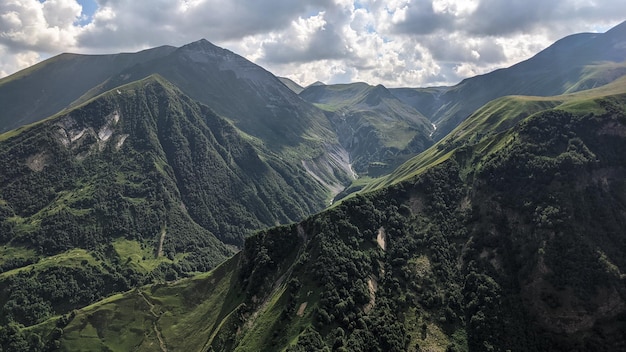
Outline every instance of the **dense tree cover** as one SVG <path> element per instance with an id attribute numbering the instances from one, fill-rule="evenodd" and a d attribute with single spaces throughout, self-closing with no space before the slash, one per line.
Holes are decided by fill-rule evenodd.
<path id="1" fill-rule="evenodd" d="M 622 233 L 626 225 L 626 168 L 624 164 L 626 120 L 622 104 L 609 98 L 594 102 L 604 110 L 601 114 L 580 114 L 559 110 L 548 110 L 529 117 L 510 130 L 476 143 L 457 146 L 445 161 L 431 167 L 414 178 L 365 195 L 357 195 L 299 223 L 266 230 L 246 239 L 244 249 L 237 257 L 224 302 L 238 302 L 228 309 L 225 303 L 205 347 L 225 351 L 239 347 L 247 350 L 414 351 L 438 350 L 457 351 L 556 351 L 619 350 L 626 346 L 626 289 L 624 281 L 626 242 Z M 65 318 L 54 331 L 38 336 L 8 320 L 0 332 L 2 346 L 45 346 L 62 343 L 62 327 L 69 318 Z M 5 309 L 24 309 L 24 315 L 34 321 L 63 310 L 45 300 L 19 298 L 20 290 L 15 286 L 17 304 L 5 305 Z M 155 189 L 170 189 L 153 210 L 167 209 L 168 229 L 186 214 L 183 208 L 171 206 L 179 189 L 166 177 Z M 163 278 L 174 279 L 195 268 L 195 256 L 191 259 L 157 267 Z M 0 209 L 5 216 L 5 228 L 19 235 L 22 224 L 11 221 L 18 213 L 8 200 Z M 51 231 L 59 234 L 72 233 L 71 217 L 79 218 L 83 214 L 70 209 Z M 66 292 L 15 280 L 44 296 L 54 294 L 65 298 Z M 149 278 L 140 275 L 133 281 L 131 272 L 119 283 L 113 274 L 110 279 L 117 285 L 133 285 Z M 99 282 L 79 288 L 78 301 L 94 293 Z M 176 174 L 176 170 L 156 159 L 157 173 Z M 166 246 L 166 251 L 175 255 L 181 243 Z M 44 271 L 36 275 L 50 275 L 53 284 L 55 272 Z M 120 205 L 130 197 L 121 192 Z"/>
<path id="2" fill-rule="evenodd" d="M 448 160 L 403 183 L 369 194 L 356 196 L 300 224 L 267 231 L 246 241 L 240 279 L 247 286 L 248 298 L 245 317 L 257 316 L 283 283 L 290 282 L 280 299 L 285 311 L 270 329 L 274 335 L 258 346 L 286 346 L 292 351 L 308 350 L 417 351 L 435 348 L 451 351 L 535 351 L 610 350 L 626 345 L 624 304 L 626 293 L 623 283 L 626 217 L 625 168 L 626 142 L 621 134 L 626 119 L 608 109 L 604 115 L 579 115 L 554 109 L 531 117 L 499 139 L 507 141 L 485 154 L 474 153 L 475 144 L 464 146 Z M 314 313 L 299 319 L 294 313 L 303 300 L 313 307 Z M 247 330 L 245 318 L 231 330 L 232 347 L 242 341 L 237 329 Z M 306 328 L 295 329 L 303 323 L 301 319 L 312 319 Z M 385 250 L 376 240 L 384 232 Z"/>
<path id="3" fill-rule="evenodd" d="M 123 276 L 123 271 L 112 268 L 101 269 L 88 264 L 81 268 L 52 267 L 33 275 L 24 271 L 8 278 L 2 282 L 2 290 L 8 293 L 2 312 L 2 322 L 6 323 L 14 321 L 26 325 L 32 325 L 49 317 L 55 312 L 65 312 L 82 307 L 113 293 L 128 289 L 139 281 L 139 274 Z"/>

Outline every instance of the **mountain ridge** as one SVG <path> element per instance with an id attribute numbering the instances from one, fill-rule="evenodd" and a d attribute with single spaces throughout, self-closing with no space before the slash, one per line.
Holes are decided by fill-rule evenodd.
<path id="1" fill-rule="evenodd" d="M 570 97 L 567 111 L 552 105 L 531 108 L 528 114 L 499 117 L 500 112 L 489 107 L 467 119 L 465 125 L 478 126 L 475 122 L 513 119 L 507 129 L 492 134 L 486 133 L 498 124 L 485 124 L 480 142 L 454 146 L 444 162 L 430 162 L 429 167 L 392 185 L 347 199 L 327 210 L 298 223 L 262 231 L 246 240 L 245 249 L 214 271 L 192 280 L 142 287 L 80 311 L 62 321 L 64 334 L 50 336 L 66 349 L 87 340 L 94 346 L 151 346 L 160 339 L 152 331 L 159 330 L 166 347 L 205 350 L 281 350 L 296 351 L 329 349 L 406 351 L 420 349 L 469 351 L 474 350 L 553 351 L 622 349 L 626 344 L 623 316 L 626 312 L 626 289 L 623 284 L 624 246 L 619 229 L 626 225 L 625 165 L 622 156 L 626 149 L 626 84 L 622 81 L 587 96 L 582 92 Z M 134 318 L 121 319 L 123 307 L 138 306 L 146 299 L 155 307 L 140 308 L 141 317 L 150 317 L 152 309 L 160 313 L 141 327 Z M 39 328 L 48 332 L 60 320 L 52 321 Z M 508 104 L 532 97 L 502 98 Z M 202 330 L 202 339 L 188 329 L 192 326 Z"/>
<path id="2" fill-rule="evenodd" d="M 409 89 L 398 89 L 398 97 L 418 110 L 421 108 L 415 104 L 426 104 L 429 119 L 438 126 L 432 138 L 439 140 L 452 130 L 475 110 L 493 99 L 508 95 L 536 95 L 547 96 L 563 94 L 579 80 L 586 67 L 601 64 L 606 61 L 621 63 L 626 60 L 626 47 L 624 39 L 626 35 L 626 21 L 604 33 L 584 33 L 571 35 L 559 40 L 530 58 L 507 68 L 503 68 L 484 74 L 462 80 L 459 84 L 440 90 L 434 95 L 411 93 Z M 415 92 L 432 90 L 432 88 L 414 88 Z M 597 84 L 605 84 L 610 82 L 600 80 Z"/>
<path id="3" fill-rule="evenodd" d="M 51 116 L 0 136 L 0 261 L 0 345 L 3 350 L 249 350 L 471 351 L 475 350 L 554 351 L 626 350 L 626 262 L 623 230 L 626 226 L 626 63 L 588 61 L 622 54 L 624 24 L 607 34 L 571 36 L 518 66 L 466 80 L 455 87 L 397 90 L 363 84 L 309 86 L 298 96 L 279 77 L 233 53 L 202 40 L 177 48 L 165 48 L 130 58 L 121 71 L 106 77 L 112 65 L 87 80 L 91 87 Z M 371 172 L 395 162 L 401 165 L 376 179 L 362 178 L 350 188 L 366 188 L 321 211 L 353 176 L 352 164 Z M 546 97 L 518 94 L 553 90 L 569 94 Z M 553 70 L 551 65 L 575 51 L 587 50 Z M 518 95 L 499 97 L 503 83 Z M 0 80 L 0 91 L 16 82 Z M 360 149 L 365 142 L 380 145 Z M 307 95 L 318 107 L 304 100 Z"/>
<path id="4" fill-rule="evenodd" d="M 144 50 L 136 53 L 125 53 L 109 55 L 87 55 L 64 53 L 51 58 L 31 67 L 4 78 L 0 80 L 0 95 L 2 99 L 3 110 L 0 114 L 0 133 L 17 128 L 22 125 L 32 123 L 54 114 L 65 108 L 87 90 L 98 84 L 122 68 L 134 65 L 138 63 L 151 60 L 156 57 L 164 55 L 176 49 L 170 46 L 162 46 L 156 48 Z M 81 80 L 74 80 L 68 85 L 67 78 L 75 71 L 81 71 Z M 31 100 L 22 99 L 25 93 L 30 92 Z M 41 92 L 33 92 L 33 87 L 41 88 Z M 40 95 L 36 100 L 32 101 L 33 96 Z M 27 105 L 23 105 L 25 100 Z"/>
<path id="5" fill-rule="evenodd" d="M 303 164 L 314 179 L 318 179 L 330 192 L 330 198 L 352 178 L 349 168 L 349 161 L 342 156 L 346 153 L 337 140 L 331 124 L 323 112 L 303 100 L 288 88 L 276 77 L 261 67 L 228 50 L 220 48 L 205 40 L 201 40 L 178 48 L 170 54 L 153 60 L 147 65 L 131 67 L 80 99 L 84 100 L 101 91 L 113 89 L 125 80 L 136 80 L 157 72 L 192 98 L 210 107 L 220 115 L 228 119 L 238 128 L 247 134 L 261 140 L 269 148 L 294 164 Z"/>
<path id="6" fill-rule="evenodd" d="M 295 168 L 259 143 L 239 132 L 231 123 L 185 95 L 163 78 L 153 75 L 102 94 L 66 112 L 23 128 L 0 141 L 0 159 L 5 167 L 0 175 L 0 240 L 3 245 L 0 251 L 0 307 L 2 324 L 13 321 L 32 326 L 51 314 L 60 314 L 92 303 L 95 299 L 152 281 L 171 280 L 211 269 L 231 255 L 253 231 L 283 223 L 293 222 L 321 209 L 327 197 L 326 190 L 308 176 L 304 168 Z M 62 284 L 50 286 L 60 274 L 74 285 L 86 280 L 93 283 L 76 290 L 74 299 Z M 12 257 L 13 253 L 21 253 L 21 257 Z"/>

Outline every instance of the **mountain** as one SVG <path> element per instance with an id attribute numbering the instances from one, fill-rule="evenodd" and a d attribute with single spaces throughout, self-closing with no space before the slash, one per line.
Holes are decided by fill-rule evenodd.
<path id="1" fill-rule="evenodd" d="M 15 129 L 21 126 L 35 122 L 50 116 L 67 107 L 86 92 L 122 70 L 154 59 L 169 54 L 177 48 L 169 46 L 163 46 L 135 53 L 128 53 L 109 55 L 93 55 L 63 54 L 54 57 L 7 77 L 0 79 L 0 103 L 3 107 L 0 112 L 0 133 Z"/>
<path id="2" fill-rule="evenodd" d="M 301 97 L 327 112 L 337 131 L 339 141 L 349 153 L 352 166 L 358 174 L 366 174 L 370 176 L 376 176 L 389 172 L 412 156 L 424 150 L 432 144 L 430 136 L 433 131 L 431 124 L 423 115 L 391 94 L 389 90 L 382 85 L 372 86 L 365 83 L 355 83 L 351 84 L 327 85 L 313 85 L 306 88 L 300 93 Z"/>
<path id="3" fill-rule="evenodd" d="M 332 132 L 330 124 L 321 112 L 305 102 L 289 89 L 276 77 L 269 72 L 238 55 L 216 46 L 205 40 L 201 40 L 178 48 L 169 55 L 154 60 L 148 64 L 129 68 L 107 82 L 99 90 L 108 90 L 114 88 L 126 79 L 135 80 L 157 73 L 171 82 L 193 99 L 209 106 L 219 114 L 233 121 L 236 126 L 248 134 L 261 138 L 271 147 L 278 149 L 288 146 L 295 146 L 307 139 L 319 138 L 318 134 Z M 96 90 L 87 95 L 83 99 L 99 92 Z"/>
<path id="4" fill-rule="evenodd" d="M 345 157 L 346 153 L 338 142 L 330 122 L 323 112 L 303 100 L 269 72 L 238 55 L 218 47 L 203 39 L 178 48 L 164 47 L 133 54 L 94 56 L 65 54 L 45 61 L 31 70 L 25 70 L 0 81 L 0 93 L 10 92 L 6 97 L 15 101 L 25 102 L 34 94 L 33 87 L 45 86 L 56 92 L 65 92 L 63 88 L 68 76 L 87 77 L 76 88 L 70 87 L 66 93 L 57 93 L 40 103 L 47 108 L 36 115 L 29 115 L 29 103 L 17 104 L 3 120 L 9 119 L 6 129 L 17 126 L 17 122 L 32 122 L 40 120 L 65 108 L 76 106 L 105 92 L 126 84 L 157 74 L 163 77 L 191 98 L 208 106 L 219 115 L 228 119 L 238 128 L 249 135 L 259 139 L 270 149 L 297 167 L 305 166 L 311 177 L 324 184 L 331 196 L 339 192 L 352 179 L 349 162 Z M 125 59 L 124 64 L 118 64 L 121 58 Z"/>
<path id="5" fill-rule="evenodd" d="M 286 350 L 291 351 L 328 350 L 400 351 L 411 350 L 458 351 L 490 350 L 533 351 L 594 351 L 626 349 L 626 287 L 624 283 L 626 245 L 622 237 L 626 222 L 626 80 L 622 78 L 605 87 L 563 96 L 549 97 L 511 97 L 494 101 L 471 116 L 449 136 L 409 162 L 410 174 L 396 174 L 387 186 L 355 196 L 297 224 L 273 228 L 247 238 L 243 250 L 210 273 L 176 282 L 141 287 L 29 329 L 7 329 L 12 342 L 30 346 L 49 344 L 66 351 L 89 345 L 93 350 L 166 349 L 228 351 Z"/>
<path id="6" fill-rule="evenodd" d="M 443 139 L 436 143 L 433 147 L 410 160 L 389 174 L 370 183 L 364 188 L 369 191 L 386 187 L 412 177 L 421 172 L 429 165 L 442 162 L 451 156 L 450 152 L 460 147 L 465 149 L 469 146 L 482 146 L 486 137 L 493 137 L 496 142 L 491 145 L 483 146 L 488 148 L 499 145 L 504 132 L 530 116 L 546 109 L 589 109 L 593 111 L 593 107 L 585 105 L 590 100 L 619 94 L 626 83 L 626 77 L 622 77 L 610 83 L 601 87 L 589 90 L 557 96 L 548 97 L 508 96 L 493 100 L 476 111 Z"/>
<path id="7" fill-rule="evenodd" d="M 205 106 L 194 101 L 160 76 L 152 76 L 103 94 L 68 111 L 40 122 L 0 135 L 0 159 L 4 167 L 0 175 L 0 242 L 3 246 L 0 255 L 0 324 L 13 320 L 28 325 L 39 322 L 50 314 L 64 312 L 91 303 L 97 298 L 157 279 L 171 279 L 210 269 L 234 253 L 247 236 L 260 229 L 301 219 L 321 209 L 326 201 L 326 189 L 308 175 L 304 168 L 295 168 L 258 141 L 249 137 Z M 75 287 L 58 282 L 61 275 Z"/>
<path id="8" fill-rule="evenodd" d="M 237 251 L 247 236 L 260 229 L 299 220 L 322 209 L 353 178 L 348 158 L 325 113 L 299 97 L 272 74 L 237 55 L 203 40 L 178 48 L 164 47 L 132 54 L 93 56 L 64 54 L 2 80 L 3 99 L 15 100 L 7 124 L 31 122 L 0 135 L 0 159 L 4 165 L 0 176 L 0 326 L 33 325 L 49 317 L 91 304 L 98 299 L 146 283 L 178 279 L 211 269 Z M 50 94 L 41 96 L 40 102 L 27 106 L 34 87 L 50 88 Z M 64 88 L 69 76 L 85 78 Z"/>
<path id="9" fill-rule="evenodd" d="M 453 87 L 441 88 L 413 89 L 407 88 L 391 89 L 393 94 L 425 115 L 438 127 L 433 136 L 436 140 L 443 138 L 474 111 L 491 100 L 508 95 L 525 95 L 548 96 L 563 94 L 604 85 L 625 74 L 626 68 L 626 21 L 604 33 L 580 33 L 563 38 L 531 58 L 505 69 L 501 69 L 482 75 L 466 79 Z"/>
<path id="10" fill-rule="evenodd" d="M 178 48 L 165 47 L 141 53 L 99 57 L 62 55 L 1 81 L 0 88 L 12 92 L 15 108 L 9 122 L 29 115 L 26 103 L 39 83 L 60 90 L 66 77 L 87 75 L 101 63 L 124 58 L 124 64 L 107 67 L 68 92 L 42 96 L 42 103 L 58 97 L 58 110 L 0 135 L 0 322 L 0 348 L 12 351 L 86 350 L 286 350 L 583 351 L 626 350 L 626 292 L 623 230 L 626 226 L 626 81 L 622 54 L 623 25 L 601 35 L 574 35 L 517 67 L 466 80 L 457 86 L 393 91 L 382 86 L 313 84 L 297 95 L 275 76 L 237 55 L 203 40 Z M 398 163 L 410 158 L 386 176 L 359 181 L 364 190 L 318 213 L 352 177 L 351 162 L 358 168 Z M 499 96 L 509 86 L 541 93 L 556 89 L 556 96 Z M 413 150 L 429 147 L 431 132 L 437 143 L 410 159 Z M 425 116 L 437 124 L 436 132 Z"/>

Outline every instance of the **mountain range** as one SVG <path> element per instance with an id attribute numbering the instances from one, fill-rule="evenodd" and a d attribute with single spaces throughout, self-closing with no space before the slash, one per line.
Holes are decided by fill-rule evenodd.
<path id="1" fill-rule="evenodd" d="M 580 33 L 563 38 L 531 58 L 505 69 L 501 69 L 482 75 L 466 79 L 454 86 L 422 89 L 402 88 L 391 90 L 395 95 L 427 116 L 437 125 L 437 130 L 433 136 L 437 140 L 443 138 L 474 111 L 493 99 L 508 95 L 526 95 L 549 96 L 563 94 L 604 85 L 623 75 L 626 69 L 621 63 L 626 55 L 624 40 L 626 36 L 626 22 L 621 24 L 604 33 Z"/>
<path id="2" fill-rule="evenodd" d="M 301 87 L 203 39 L 178 48 L 166 46 L 135 53 L 93 56 L 62 54 L 0 80 L 0 147 L 0 324 L 0 346 L 5 350 L 151 350 L 246 351 L 271 350 L 464 351 L 625 350 L 626 342 L 625 240 L 626 218 L 626 22 L 602 34 L 579 34 L 564 38 L 532 58 L 511 67 L 468 79 L 452 87 L 389 88 L 361 83 Z"/>

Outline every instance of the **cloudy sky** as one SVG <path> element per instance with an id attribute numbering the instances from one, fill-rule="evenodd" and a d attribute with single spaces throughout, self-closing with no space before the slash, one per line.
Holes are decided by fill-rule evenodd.
<path id="1" fill-rule="evenodd" d="M 626 7 L 621 0 L 359 0 L 96 0 L 0 0 L 0 77 L 4 77 L 47 58 L 63 52 L 88 53 L 104 53 L 131 52 L 165 44 L 179 46 L 203 38 L 246 57 L 277 75 L 289 77 L 304 86 L 318 80 L 329 84 L 360 81 L 392 87 L 454 84 L 464 78 L 514 64 L 529 57 L 566 35 L 582 32 L 603 32 L 626 19 Z"/>

